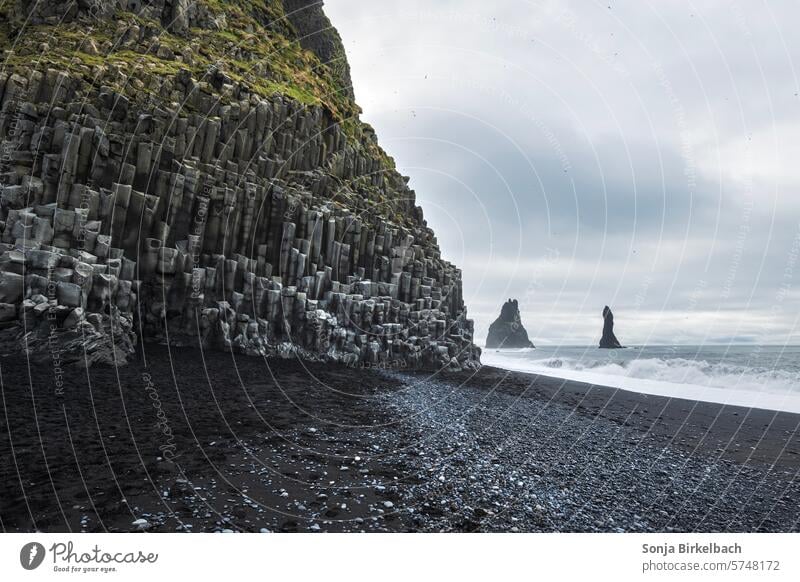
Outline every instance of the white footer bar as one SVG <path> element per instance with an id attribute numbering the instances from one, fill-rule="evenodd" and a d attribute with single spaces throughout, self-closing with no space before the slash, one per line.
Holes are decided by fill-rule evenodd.
<path id="1" fill-rule="evenodd" d="M 184 581 L 257 579 L 262 580 L 386 581 L 443 580 L 647 580 L 701 579 L 714 580 L 799 580 L 798 534 L 75 534 L 4 534 L 0 536 L 0 577 L 4 580 L 142 580 L 144 576 L 159 580 L 179 579 Z"/>

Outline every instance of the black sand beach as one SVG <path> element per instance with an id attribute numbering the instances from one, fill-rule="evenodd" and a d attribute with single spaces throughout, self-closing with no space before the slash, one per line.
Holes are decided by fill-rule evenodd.
<path id="1" fill-rule="evenodd" d="M 57 379 L 52 362 L 30 363 L 23 358 L 3 358 L 0 433 L 0 526 L 3 531 L 285 531 L 800 531 L 800 416 L 655 397 L 485 367 L 477 373 L 437 373 L 358 369 L 146 345 L 147 360 L 116 368 L 68 369 Z"/>

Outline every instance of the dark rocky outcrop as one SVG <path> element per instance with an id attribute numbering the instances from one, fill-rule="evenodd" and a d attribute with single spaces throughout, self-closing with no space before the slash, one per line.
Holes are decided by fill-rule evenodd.
<path id="1" fill-rule="evenodd" d="M 599 345 L 600 348 L 609 349 L 615 349 L 623 347 L 616 337 L 613 330 L 614 324 L 613 314 L 609 307 L 605 306 L 602 313 L 603 314 L 604 322 L 602 336 Z"/>
<path id="2" fill-rule="evenodd" d="M 518 303 L 517 299 L 509 299 L 502 307 L 500 316 L 491 324 L 486 342 L 486 348 L 531 348 L 535 346 L 529 339 L 527 332 L 523 326 L 521 320 Z"/>
<path id="3" fill-rule="evenodd" d="M 353 95 L 349 64 L 346 58 L 344 47 L 340 36 L 323 11 L 323 0 L 282 0 L 288 18 L 297 31 L 301 45 L 311 51 L 326 65 L 334 72 L 342 88 L 352 99 Z"/>
<path id="4" fill-rule="evenodd" d="M 477 367 L 480 351 L 472 342 L 473 326 L 462 299 L 461 271 L 444 259 L 407 182 L 379 146 L 373 130 L 360 121 L 347 76 L 319 60 L 344 62 L 338 35 L 326 26 L 318 3 L 295 1 L 154 0 L 150 2 L 50 3 L 18 0 L 0 4 L 0 46 L 5 50 L 0 83 L 0 352 L 23 350 L 67 360 L 123 362 L 141 339 L 184 345 L 200 345 L 254 355 L 296 356 L 362 365 Z M 327 30 L 310 43 L 320 25 Z M 298 13 L 287 17 L 284 3 Z"/>

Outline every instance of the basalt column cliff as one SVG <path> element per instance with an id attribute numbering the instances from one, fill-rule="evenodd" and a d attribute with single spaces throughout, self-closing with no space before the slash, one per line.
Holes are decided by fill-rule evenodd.
<path id="1" fill-rule="evenodd" d="M 461 271 L 441 257 L 436 239 L 415 202 L 415 194 L 379 146 L 372 128 L 359 121 L 341 41 L 317 3 L 307 0 L 42 2 L 0 0 L 0 45 L 4 50 L 0 72 L 2 162 L 0 177 L 0 353 L 19 350 L 83 361 L 125 361 L 141 339 L 221 348 L 254 355 L 293 355 L 357 363 L 472 367 L 480 364 L 462 299 Z"/>

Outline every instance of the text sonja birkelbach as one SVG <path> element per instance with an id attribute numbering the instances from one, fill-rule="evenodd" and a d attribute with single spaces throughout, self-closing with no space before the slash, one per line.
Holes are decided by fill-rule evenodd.
<path id="1" fill-rule="evenodd" d="M 727 544 L 720 544 L 715 542 L 701 543 L 686 543 L 642 544 L 642 554 L 656 554 L 664 556 L 672 554 L 690 555 L 707 554 L 713 555 L 720 554 L 730 555 L 731 554 L 742 554 L 742 549 L 741 545 L 737 543 Z"/>

